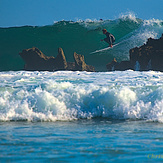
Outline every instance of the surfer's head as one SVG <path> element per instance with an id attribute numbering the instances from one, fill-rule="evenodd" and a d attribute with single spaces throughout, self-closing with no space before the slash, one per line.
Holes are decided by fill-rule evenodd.
<path id="1" fill-rule="evenodd" d="M 107 30 L 105 29 L 102 30 L 104 35 L 105 33 L 106 35 Z"/>

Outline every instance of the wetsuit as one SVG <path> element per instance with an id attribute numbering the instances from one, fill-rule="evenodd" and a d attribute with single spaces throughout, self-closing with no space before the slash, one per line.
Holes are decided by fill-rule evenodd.
<path id="1" fill-rule="evenodd" d="M 111 45 L 115 42 L 115 38 L 111 33 L 107 32 L 106 32 L 105 36 L 106 34 L 106 38 L 103 40 L 105 41 L 110 45 Z"/>

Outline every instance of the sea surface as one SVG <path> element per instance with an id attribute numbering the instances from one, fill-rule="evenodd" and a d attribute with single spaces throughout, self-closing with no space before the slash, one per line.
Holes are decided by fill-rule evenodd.
<path id="1" fill-rule="evenodd" d="M 121 72 L 120 71 L 108 72 L 74 72 L 68 71 L 46 72 L 12 71 L 0 72 L 0 161 L 3 162 L 124 162 L 128 161 L 133 162 L 163 162 L 163 80 L 163 73 L 154 71 L 141 72 L 129 70 Z"/>
<path id="2" fill-rule="evenodd" d="M 123 15 L 117 19 L 113 20 L 80 20 L 75 22 L 71 21 L 60 21 L 48 26 L 29 26 L 0 28 L 0 162 L 78 162 L 163 162 L 163 72 L 150 71 L 142 72 L 132 70 L 107 72 L 106 68 L 106 64 L 115 58 L 120 61 L 129 59 L 129 50 L 134 47 L 143 45 L 151 37 L 156 39 L 160 37 L 163 32 L 163 20 L 154 19 L 148 20 L 137 19 L 133 14 L 128 15 Z M 19 54 L 23 49 L 37 47 L 47 56 L 57 56 L 58 47 L 62 47 L 68 62 L 73 62 L 73 53 L 76 52 L 83 55 L 87 64 L 95 66 L 96 72 L 62 71 L 51 72 L 43 71 L 23 71 L 24 63 Z M 107 47 L 106 42 L 99 41 L 105 37 L 102 33 L 102 28 L 105 28 L 116 37 L 117 46 L 107 51 L 91 54 L 91 52 Z M 135 70 L 139 70 L 138 62 L 135 66 Z"/>

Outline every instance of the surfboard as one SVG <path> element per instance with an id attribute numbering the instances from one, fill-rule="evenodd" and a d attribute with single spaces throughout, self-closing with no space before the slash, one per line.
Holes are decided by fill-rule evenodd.
<path id="1" fill-rule="evenodd" d="M 116 44 L 115 43 L 112 47 L 108 47 L 103 49 L 97 50 L 96 51 L 89 53 L 92 54 L 104 51 L 111 49 L 116 46 L 120 44 L 120 42 Z"/>

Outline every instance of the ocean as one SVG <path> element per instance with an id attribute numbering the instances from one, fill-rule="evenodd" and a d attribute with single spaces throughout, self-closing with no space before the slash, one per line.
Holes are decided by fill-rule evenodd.
<path id="1" fill-rule="evenodd" d="M 3 28 L 0 28 L 0 58 L 0 153 L 0 162 L 124 162 L 128 161 L 133 162 L 163 162 L 163 118 L 163 73 L 158 71 L 117 71 L 107 72 L 105 65 L 115 57 L 119 61 L 128 59 L 129 55 L 129 49 L 141 45 L 146 42 L 149 37 L 155 38 L 159 38 L 163 32 L 163 21 L 154 19 L 150 20 L 142 20 L 129 15 L 115 20 L 90 20 L 73 22 L 71 21 L 61 21 L 48 26 L 35 27 L 31 26 Z M 46 71 L 23 71 L 24 62 L 18 54 L 21 50 L 37 46 L 45 55 L 56 57 L 57 53 L 57 47 L 63 47 L 67 61 L 73 61 L 73 51 L 84 55 L 86 63 L 95 66 L 97 72 L 63 71 L 50 72 Z M 122 43 L 111 50 L 91 55 L 92 51 L 108 46 L 99 40 L 105 37 L 101 33 L 101 28 L 105 28 L 115 35 L 116 41 Z"/>
<path id="2" fill-rule="evenodd" d="M 12 70 L 16 71 L 23 70 L 25 64 L 19 54 L 23 49 L 27 49 L 29 48 L 36 47 L 43 52 L 46 56 L 52 56 L 56 57 L 58 53 L 58 48 L 60 47 L 63 49 L 67 62 L 74 62 L 73 56 L 74 52 L 84 55 L 85 61 L 88 65 L 92 65 L 96 67 L 96 71 L 106 71 L 106 64 L 110 62 L 115 58 L 119 61 L 125 60 L 129 60 L 129 50 L 134 47 L 143 45 L 147 40 L 147 39 L 151 37 L 156 39 L 161 37 L 163 30 L 163 20 L 151 19 L 153 20 L 144 20 L 137 18 L 133 15 L 124 15 L 119 18 L 114 20 L 88 20 L 90 19 L 84 21 L 80 20 L 76 22 L 70 21 L 60 21 L 48 26 L 28 26 L 18 27 L 0 28 L 0 37 L 1 35 L 0 44 L 0 71 L 8 71 Z M 114 35 L 116 39 L 115 43 L 120 43 L 116 48 L 98 53 L 94 54 L 90 54 L 90 53 L 100 49 L 106 48 L 109 44 L 99 41 L 106 37 L 102 32 L 102 28 L 105 28 Z"/>

